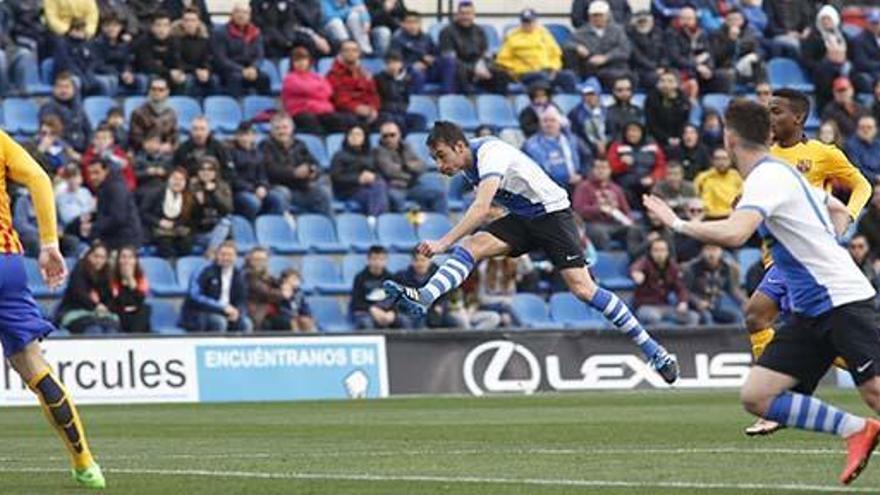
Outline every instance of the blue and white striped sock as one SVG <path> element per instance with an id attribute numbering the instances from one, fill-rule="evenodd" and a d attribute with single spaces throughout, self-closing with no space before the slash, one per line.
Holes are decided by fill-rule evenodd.
<path id="1" fill-rule="evenodd" d="M 774 399 L 764 418 L 787 426 L 805 430 L 835 434 L 845 438 L 862 430 L 866 423 L 864 418 L 851 414 L 825 403 L 819 399 L 814 397 L 791 392 L 783 392 Z"/>
<path id="2" fill-rule="evenodd" d="M 594 308 L 598 310 L 620 331 L 628 336 L 640 347 L 646 358 L 651 359 L 656 353 L 662 349 L 659 345 L 642 326 L 624 302 L 613 293 L 599 287 L 589 304 Z"/>
<path id="3" fill-rule="evenodd" d="M 460 286 L 467 278 L 474 267 L 475 263 L 474 259 L 470 252 L 460 246 L 456 246 L 451 250 L 451 255 L 440 267 L 424 286 L 418 289 L 419 295 L 419 302 L 429 307 L 435 301 L 443 295 Z"/>

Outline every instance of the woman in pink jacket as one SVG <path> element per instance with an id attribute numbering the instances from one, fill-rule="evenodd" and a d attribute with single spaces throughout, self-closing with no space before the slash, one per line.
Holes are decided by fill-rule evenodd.
<path id="1" fill-rule="evenodd" d="M 312 70 L 312 61 L 308 50 L 303 47 L 296 47 L 292 53 L 291 70 L 285 75 L 281 96 L 282 103 L 286 112 L 293 118 L 299 132 L 320 135 L 325 135 L 329 133 L 344 132 L 357 122 L 355 116 L 347 113 L 336 112 L 331 99 L 333 92 L 332 87 L 325 77 Z"/>

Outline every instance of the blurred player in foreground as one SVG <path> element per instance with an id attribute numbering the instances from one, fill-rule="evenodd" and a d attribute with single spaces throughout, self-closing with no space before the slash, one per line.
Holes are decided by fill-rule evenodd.
<path id="1" fill-rule="evenodd" d="M 791 165 L 769 156 L 771 118 L 767 109 L 755 102 L 736 100 L 726 111 L 725 145 L 745 180 L 742 197 L 731 216 L 721 221 L 685 221 L 678 218 L 671 208 L 656 196 L 645 196 L 645 206 L 675 231 L 702 241 L 734 247 L 744 244 L 757 230 L 763 238 L 772 240 L 772 253 L 775 265 L 787 282 L 792 315 L 777 332 L 751 370 L 741 391 L 741 399 L 745 409 L 754 415 L 798 429 L 836 434 L 845 439 L 847 450 L 846 464 L 839 478 L 844 485 L 852 482 L 866 466 L 880 434 L 880 421 L 853 415 L 813 397 L 789 390 L 799 386 L 812 390 L 838 355 L 845 359 L 863 400 L 875 411 L 880 411 L 880 337 L 875 327 L 874 290 L 845 249 L 838 244 L 836 233 L 849 225 L 850 213 L 843 204 L 822 190 L 811 186 Z"/>
<path id="2" fill-rule="evenodd" d="M 427 143 L 442 173 L 451 176 L 461 171 L 477 190 L 475 200 L 459 222 L 439 240 L 421 242 L 417 248 L 418 252 L 430 257 L 452 249 L 450 256 L 422 288 L 404 287 L 390 280 L 383 283 L 386 292 L 402 311 L 416 317 L 423 316 L 432 303 L 444 294 L 460 286 L 481 260 L 499 256 L 516 257 L 537 249 L 544 250 L 574 295 L 606 316 L 617 329 L 628 336 L 638 345 L 651 365 L 667 383 L 673 383 L 679 377 L 676 360 L 648 334 L 623 301 L 611 292 L 599 287 L 590 277 L 567 192 L 556 184 L 537 163 L 514 147 L 497 138 L 489 137 L 469 141 L 458 126 L 451 122 L 441 121 L 435 124 Z M 485 226 L 480 232 L 474 233 L 488 218 L 493 200 L 505 206 L 509 213 Z"/>
<path id="3" fill-rule="evenodd" d="M 852 220 L 856 219 L 872 194 L 872 186 L 861 173 L 836 146 L 805 138 L 804 125 L 810 113 L 810 101 L 806 95 L 793 89 L 784 88 L 774 92 L 769 105 L 773 143 L 769 154 L 795 167 L 812 186 L 827 190 L 833 185 L 849 191 L 850 195 L 847 206 Z M 773 264 L 769 243 L 765 241 L 764 252 L 765 275 L 746 306 L 746 324 L 752 346 L 753 357 L 757 360 L 774 335 L 773 322 L 788 315 L 788 290 L 783 276 Z M 782 427 L 778 423 L 760 419 L 744 431 L 749 436 L 770 434 Z M 797 390 L 803 393 L 811 394 L 813 390 Z"/>
<path id="4" fill-rule="evenodd" d="M 54 330 L 53 325 L 44 319 L 28 287 L 21 244 L 13 228 L 6 180 L 22 184 L 29 190 L 35 210 L 40 233 L 41 247 L 39 266 L 47 285 L 52 289 L 62 285 L 67 275 L 66 266 L 58 245 L 55 203 L 51 181 L 41 167 L 16 143 L 5 132 L 0 131 L 0 223 L 0 336 L 5 358 L 39 399 L 42 408 L 50 424 L 55 428 L 70 454 L 73 466 L 72 473 L 74 479 L 79 485 L 89 488 L 104 488 L 106 484 L 100 467 L 92 457 L 81 421 L 76 408 L 66 389 L 53 373 L 42 353 L 39 341 Z"/>

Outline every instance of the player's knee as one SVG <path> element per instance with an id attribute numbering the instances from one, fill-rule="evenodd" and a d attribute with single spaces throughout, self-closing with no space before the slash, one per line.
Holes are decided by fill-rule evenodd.
<path id="1" fill-rule="evenodd" d="M 754 387 L 750 387 L 747 383 L 740 391 L 740 401 L 744 409 L 751 414 L 758 416 L 763 416 L 768 409 L 771 397 Z"/>
<path id="2" fill-rule="evenodd" d="M 878 413 L 880 413 L 880 377 L 875 377 L 858 388 L 865 403 L 873 410 Z"/>
<path id="3" fill-rule="evenodd" d="M 569 284 L 569 288 L 573 295 L 584 301 L 590 301 L 595 294 L 597 287 L 595 283 L 588 279 L 586 280 L 580 280 Z"/>

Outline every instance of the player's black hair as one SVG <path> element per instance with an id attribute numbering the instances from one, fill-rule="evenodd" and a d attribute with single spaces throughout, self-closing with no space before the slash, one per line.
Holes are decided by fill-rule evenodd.
<path id="1" fill-rule="evenodd" d="M 387 254 L 387 250 L 384 246 L 378 245 L 372 245 L 367 252 L 368 256 L 378 255 L 383 254 Z"/>
<path id="2" fill-rule="evenodd" d="M 460 142 L 468 143 L 467 139 L 464 133 L 460 127 L 454 123 L 449 121 L 437 121 L 428 136 L 426 142 L 427 146 L 432 149 L 442 143 L 451 147 Z"/>
<path id="3" fill-rule="evenodd" d="M 759 103 L 743 98 L 736 98 L 728 107 L 725 113 L 725 119 L 727 128 L 738 135 L 743 141 L 745 146 L 758 147 L 766 147 L 770 139 L 770 117 L 769 110 Z"/>
<path id="4" fill-rule="evenodd" d="M 773 92 L 773 97 L 782 98 L 787 100 L 792 111 L 802 118 L 802 123 L 805 122 L 810 111 L 810 100 L 803 92 L 788 88 L 781 88 Z"/>

